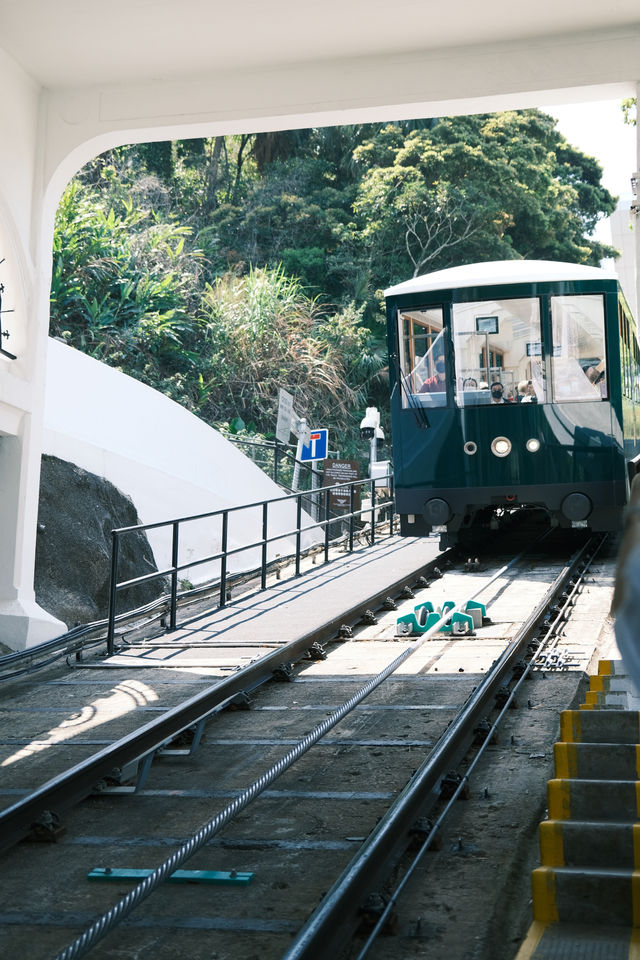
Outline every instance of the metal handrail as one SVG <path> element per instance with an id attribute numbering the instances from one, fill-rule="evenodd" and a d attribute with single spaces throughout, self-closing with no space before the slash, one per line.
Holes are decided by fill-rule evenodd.
<path id="1" fill-rule="evenodd" d="M 223 436 L 234 445 L 247 447 L 264 452 L 267 456 L 267 464 L 261 464 L 261 469 L 266 473 L 271 472 L 273 481 L 284 489 L 294 492 L 284 482 L 281 476 L 283 463 L 293 467 L 297 466 L 307 481 L 313 482 L 313 478 L 322 474 L 314 468 L 311 461 L 300 461 L 296 459 L 296 446 L 277 440 L 258 440 L 222 432 Z M 339 456 L 338 451 L 328 452 L 329 456 Z M 252 462 L 258 462 L 255 457 L 251 455 Z M 269 468 L 269 463 L 272 454 L 273 463 Z"/>
<path id="2" fill-rule="evenodd" d="M 175 630 L 177 621 L 178 579 L 180 571 L 211 562 L 221 561 L 218 607 L 226 606 L 228 558 L 248 550 L 261 548 L 260 589 L 266 589 L 267 567 L 267 547 L 269 543 L 295 536 L 295 576 L 301 576 L 301 532 L 319 528 L 324 530 L 324 563 L 329 562 L 330 530 L 331 523 L 349 521 L 348 550 L 352 552 L 354 545 L 354 523 L 356 518 L 371 513 L 371 543 L 375 543 L 376 529 L 375 517 L 378 510 L 390 507 L 389 536 L 393 535 L 394 511 L 393 477 L 389 474 L 383 477 L 351 481 L 246 504 L 233 506 L 195 515 L 113 529 L 112 534 L 111 565 L 107 630 L 107 650 L 109 655 L 114 654 L 117 597 L 123 590 L 158 579 L 170 578 L 169 614 L 169 631 Z M 171 528 L 171 564 L 163 569 L 119 582 L 118 573 L 121 540 L 129 533 Z M 179 541 L 181 524 L 221 518 L 221 549 L 217 553 L 179 564 Z M 261 537 L 250 543 L 229 549 L 228 544 L 229 516 L 247 510 L 261 510 Z M 288 501 L 296 501 L 296 523 L 293 529 L 268 537 L 269 505 L 282 505 Z M 349 490 L 349 513 L 331 515 L 330 493 L 341 490 Z M 325 498 L 321 512 L 322 519 L 315 521 L 307 514 L 303 525 L 303 500 L 313 497 Z M 367 508 L 354 509 L 357 488 L 369 490 L 371 501 Z M 390 498 L 380 502 L 376 501 L 376 489 L 379 485 L 390 488 Z"/>

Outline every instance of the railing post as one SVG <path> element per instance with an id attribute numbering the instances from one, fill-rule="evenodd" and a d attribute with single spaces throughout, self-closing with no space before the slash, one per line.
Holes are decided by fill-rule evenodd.
<path id="1" fill-rule="evenodd" d="M 228 511 L 225 511 L 222 516 L 221 561 L 220 589 L 219 606 L 223 608 L 226 604 L 226 587 L 227 565 L 228 533 Z"/>
<path id="2" fill-rule="evenodd" d="M 302 494 L 298 494 L 297 499 L 296 522 L 296 546 L 295 569 L 295 576 L 300 576 L 300 565 L 301 556 L 300 558 L 301 546 L 301 525 L 302 503 Z"/>
<path id="3" fill-rule="evenodd" d="M 172 526 L 172 560 L 170 614 L 169 632 L 175 631 L 177 623 L 177 600 L 178 578 L 179 550 L 179 522 L 175 520 Z"/>
<path id="4" fill-rule="evenodd" d="M 278 483 L 278 474 L 279 452 L 279 442 L 276 437 L 274 448 L 274 460 L 273 475 L 273 479 L 276 484 Z"/>
<path id="5" fill-rule="evenodd" d="M 350 514 L 349 521 L 349 551 L 353 553 L 354 537 L 354 525 L 355 519 L 354 515 L 355 503 L 355 485 L 351 482 L 350 489 L 350 503 L 349 510 Z"/>
<path id="6" fill-rule="evenodd" d="M 371 490 L 371 545 L 375 544 L 375 518 L 376 496 L 375 479 L 372 479 L 370 488 Z"/>
<path id="7" fill-rule="evenodd" d="M 395 499 L 394 492 L 394 481 L 393 476 L 391 476 L 389 485 L 391 505 L 390 506 L 390 516 L 389 535 L 393 537 L 394 525 Z"/>
<path id="8" fill-rule="evenodd" d="M 117 587 L 117 579 L 119 548 L 119 539 L 116 531 L 112 529 L 111 573 L 109 596 L 108 626 L 107 633 L 107 652 L 109 656 L 113 655 L 115 647 L 115 629 L 116 609 Z"/>
<path id="9" fill-rule="evenodd" d="M 267 545 L 268 523 L 268 503 L 266 500 L 263 504 L 262 529 L 262 547 L 261 570 L 261 589 L 266 589 L 267 571 Z"/>
<path id="10" fill-rule="evenodd" d="M 326 487 L 324 497 L 325 540 L 325 563 L 328 563 L 329 559 L 329 554 L 330 518 L 330 508 L 329 489 Z"/>

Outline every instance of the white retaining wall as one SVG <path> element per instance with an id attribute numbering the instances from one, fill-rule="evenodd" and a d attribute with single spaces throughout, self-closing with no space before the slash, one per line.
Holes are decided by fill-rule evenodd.
<path id="1" fill-rule="evenodd" d="M 231 442 L 190 412 L 153 389 L 50 337 L 48 342 L 43 452 L 73 463 L 108 480 L 134 501 L 141 523 L 155 523 L 283 496 L 281 489 Z M 215 554 L 220 548 L 221 524 L 220 518 L 181 525 L 179 563 L 186 563 Z M 262 509 L 256 508 L 229 515 L 229 550 L 258 540 L 262 534 Z M 295 501 L 286 501 L 270 509 L 268 536 L 290 533 L 295 529 Z M 167 568 L 171 561 L 171 529 L 167 528 L 148 532 L 159 569 Z M 229 557 L 228 572 L 254 569 L 261 562 L 259 548 Z M 195 583 L 218 576 L 219 562 L 186 569 L 180 576 Z M 289 536 L 269 545 L 268 559 L 295 552 L 295 537 Z M 302 547 L 312 544 L 314 532 L 303 533 Z"/>

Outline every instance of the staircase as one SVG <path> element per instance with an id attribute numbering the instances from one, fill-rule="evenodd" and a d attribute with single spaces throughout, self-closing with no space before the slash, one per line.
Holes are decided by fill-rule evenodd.
<path id="1" fill-rule="evenodd" d="M 515 960 L 640 960 L 640 699 L 620 660 L 600 662 L 598 675 L 590 677 L 590 688 L 580 709 L 561 713 L 561 742 L 554 744 L 555 778 L 548 783 L 548 819 L 540 824 L 541 865 L 532 872 L 533 924 Z"/>

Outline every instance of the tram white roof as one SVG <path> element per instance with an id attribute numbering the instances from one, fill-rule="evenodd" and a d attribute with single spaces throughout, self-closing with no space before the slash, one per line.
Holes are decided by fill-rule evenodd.
<path id="1" fill-rule="evenodd" d="M 618 279 L 614 272 L 601 268 L 557 261 L 527 260 L 511 260 L 483 262 L 448 268 L 419 276 L 389 288 L 385 292 L 385 296 L 424 292 L 443 289 L 521 283 L 546 282 L 564 280 Z"/>

